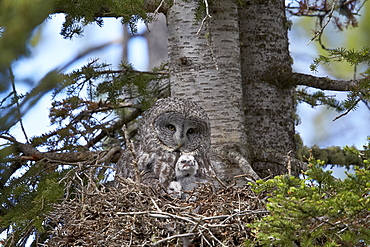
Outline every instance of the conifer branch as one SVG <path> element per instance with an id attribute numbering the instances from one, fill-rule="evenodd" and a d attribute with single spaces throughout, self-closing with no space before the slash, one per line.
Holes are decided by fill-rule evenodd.
<path id="1" fill-rule="evenodd" d="M 299 82 L 296 84 L 307 86 L 324 90 L 343 91 L 350 91 L 356 88 L 357 84 L 357 81 L 353 80 L 347 80 L 349 81 L 341 80 L 336 80 L 325 77 L 316 77 L 311 75 L 299 73 L 293 73 L 291 79 L 296 82 Z"/>
<path id="2" fill-rule="evenodd" d="M 293 167 L 299 171 L 306 170 L 307 168 L 307 163 L 306 163 L 295 158 L 290 156 L 290 152 L 287 154 L 283 154 L 277 151 L 273 150 L 257 150 L 259 151 L 254 151 L 254 159 L 258 161 L 260 161 L 274 163 L 281 166 L 286 167 L 286 168 L 288 172 L 290 168 L 290 173 L 295 173 L 291 171 L 292 167 Z"/>
<path id="3" fill-rule="evenodd" d="M 354 102 L 353 106 L 348 109 L 342 114 L 333 119 L 333 121 L 335 121 L 342 117 L 346 115 L 350 112 L 354 110 L 357 105 L 360 101 L 362 99 L 359 99 Z"/>
<path id="4" fill-rule="evenodd" d="M 298 159 L 306 159 L 310 157 L 324 161 L 328 165 L 334 166 L 336 165 L 343 166 L 347 168 L 351 166 L 355 166 L 364 167 L 363 161 L 360 155 L 357 155 L 346 150 L 341 148 L 342 147 L 334 146 L 325 148 L 321 148 L 315 145 L 311 147 L 304 146 L 300 149 L 297 156 Z"/>
<path id="5" fill-rule="evenodd" d="M 21 143 L 17 141 L 17 140 L 13 138 L 8 136 L 0 135 L 0 138 L 7 140 L 15 144 L 17 148 L 24 156 L 29 157 L 29 160 L 37 161 L 39 160 L 46 159 L 50 160 L 54 162 L 65 163 L 74 163 L 79 162 L 90 161 L 95 160 L 100 157 L 102 153 L 107 153 L 107 151 L 95 151 L 77 152 L 65 153 L 45 152 L 41 152 L 35 148 L 28 144 Z"/>
<path id="6" fill-rule="evenodd" d="M 309 42 L 306 44 L 308 45 L 319 36 L 321 36 L 321 35 L 323 32 L 326 26 L 328 25 L 332 18 L 334 10 L 335 10 L 335 7 L 338 1 L 339 0 L 335 0 L 332 4 L 331 10 L 330 11 L 328 15 L 328 18 L 324 25 L 322 25 L 321 29 L 317 32 L 316 33 L 313 38 L 311 38 Z"/>
<path id="7" fill-rule="evenodd" d="M 168 72 L 158 71 L 152 72 L 154 71 L 140 71 L 132 69 L 121 69 L 119 70 L 109 70 L 99 71 L 95 71 L 96 74 L 122 74 L 120 73 L 127 74 L 125 73 L 130 72 L 138 74 L 156 75 L 160 75 L 169 76 L 170 73 Z"/>
<path id="8" fill-rule="evenodd" d="M 25 138 L 27 143 L 29 142 L 29 140 L 24 127 L 22 119 L 22 115 L 20 109 L 19 98 L 16 89 L 15 84 L 13 71 L 11 67 L 9 67 L 10 80 L 11 80 L 12 87 L 15 101 L 16 101 L 16 109 L 18 117 L 18 119 L 20 126 Z"/>

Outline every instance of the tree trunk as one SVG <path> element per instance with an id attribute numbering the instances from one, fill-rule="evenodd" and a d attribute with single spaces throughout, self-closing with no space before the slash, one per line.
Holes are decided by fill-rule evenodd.
<path id="1" fill-rule="evenodd" d="M 287 172 L 285 165 L 278 162 L 269 162 L 262 153 L 268 151 L 277 152 L 281 154 L 294 154 L 295 149 L 294 138 L 294 111 L 293 86 L 278 79 L 278 73 L 282 74 L 291 71 L 284 4 L 284 0 L 276 1 L 252 1 L 243 6 L 238 8 L 234 1 L 223 0 L 212 3 L 209 14 L 213 17 L 207 19 L 202 27 L 202 31 L 197 35 L 201 22 L 195 22 L 196 11 L 199 1 L 176 1 L 168 13 L 169 47 L 171 92 L 172 96 L 177 96 L 197 101 L 204 107 L 209 114 L 212 127 L 212 146 L 216 147 L 228 144 L 236 144 L 240 147 L 250 146 L 256 155 L 253 166 L 261 176 L 281 174 Z M 293 169 L 292 174 L 297 174 L 297 169 Z"/>
<path id="2" fill-rule="evenodd" d="M 246 5 L 239 8 L 240 37 L 241 43 L 241 59 L 243 94 L 243 102 L 248 143 L 257 154 L 257 160 L 260 151 L 275 151 L 284 154 L 290 154 L 294 155 L 295 148 L 294 133 L 295 135 L 294 124 L 295 105 L 294 98 L 294 88 L 291 83 L 284 80 L 281 74 L 287 73 L 291 73 L 291 60 L 289 53 L 287 31 L 287 22 L 285 14 L 285 9 L 284 0 L 273 1 L 263 0 L 257 0 L 253 1 L 247 1 Z M 274 175 L 279 174 L 286 173 L 287 169 L 281 164 L 265 162 L 253 162 L 252 167 L 263 177 L 269 175 L 269 173 Z M 298 169 L 292 167 L 292 174 L 297 175 Z"/>
<path id="3" fill-rule="evenodd" d="M 242 97 L 240 61 L 239 36 L 237 7 L 234 1 L 225 0 L 216 2 L 212 7 L 211 18 L 207 18 L 203 25 L 195 20 L 195 14 L 200 1 L 175 1 L 168 13 L 169 50 L 171 95 L 197 101 L 209 114 L 212 130 L 212 146 L 228 143 L 244 143 L 245 137 L 243 119 L 243 113 L 241 109 Z M 200 27 L 201 31 L 197 34 Z"/>
<path id="4" fill-rule="evenodd" d="M 257 175 L 251 168 L 248 161 L 242 156 L 247 153 L 244 149 L 246 138 L 242 105 L 242 91 L 240 61 L 239 35 L 237 6 L 234 1 L 222 0 L 213 3 L 208 16 L 197 22 L 195 18 L 197 8 L 201 2 L 197 1 L 176 1 L 169 11 L 168 16 L 170 76 L 171 95 L 197 101 L 208 113 L 211 124 L 211 136 L 212 150 L 210 154 L 211 164 L 219 178 L 224 181 L 230 181 L 234 175 L 246 174 L 253 179 L 258 179 Z M 245 184 L 245 178 L 241 178 L 236 182 Z"/>

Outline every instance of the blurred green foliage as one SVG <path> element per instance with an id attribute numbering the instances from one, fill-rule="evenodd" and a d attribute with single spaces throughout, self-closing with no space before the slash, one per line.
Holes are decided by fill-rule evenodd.
<path id="1" fill-rule="evenodd" d="M 0 0 L 0 92 L 7 92 L 12 85 L 14 89 L 14 79 L 11 70 L 13 62 L 25 56 L 30 56 L 29 48 L 36 45 L 39 39 L 40 34 L 35 30 L 50 14 L 61 12 L 65 13 L 65 21 L 61 30 L 61 34 L 66 38 L 70 38 L 81 35 L 85 26 L 94 22 L 99 26 L 103 25 L 103 17 L 122 17 L 122 23 L 127 23 L 131 28 L 132 32 L 136 32 L 136 24 L 139 19 L 145 22 L 151 21 L 151 17 L 144 11 L 144 0 L 106 1 L 107 0 L 93 1 L 82 0 L 76 1 L 54 0 L 56 1 L 42 0 L 27 1 L 25 0 L 14 1 L 10 0 Z M 55 88 L 62 87 L 66 83 L 66 79 L 62 72 L 63 67 L 47 73 L 42 80 L 34 83 L 32 92 L 25 95 L 18 95 L 14 90 L 7 95 L 0 103 L 1 114 L 0 115 L 0 132 L 6 132 L 19 121 L 19 120 L 41 97 Z M 16 115 L 13 113 L 18 111 L 19 108 L 19 114 Z M 21 106 L 14 106 L 19 103 Z"/>
<path id="2" fill-rule="evenodd" d="M 34 1 L 20 0 L 16 1 L 10 0 L 0 0 L 0 52 L 0 72 L 7 74 L 6 71 L 10 64 L 16 59 L 29 54 L 28 46 L 29 46 L 28 42 L 33 34 L 33 30 L 44 21 L 53 10 L 53 2 L 48 0 L 38 0 Z M 6 80 L 3 74 L 0 78 L 2 82 L 0 85 L 2 85 L 1 91 L 6 88 L 3 87 L 10 84 L 3 84 Z"/>
<path id="3" fill-rule="evenodd" d="M 0 229 L 5 229 L 11 227 L 11 231 L 7 234 L 9 238 L 7 246 L 23 246 L 29 237 L 35 230 L 40 234 L 46 231 L 43 223 L 45 214 L 51 210 L 54 203 L 59 202 L 64 197 L 66 185 L 60 180 L 66 175 L 68 170 L 64 170 L 60 172 L 46 169 L 47 163 L 39 162 L 28 168 L 23 176 L 12 178 L 5 187 L 1 189 L 1 193 L 0 202 L 1 206 L 0 223 Z"/>
<path id="4" fill-rule="evenodd" d="M 66 13 L 66 19 L 60 34 L 67 38 L 72 38 L 81 35 L 83 32 L 83 27 L 88 24 L 93 22 L 100 26 L 103 26 L 103 17 L 123 17 L 121 22 L 129 24 L 131 28 L 132 32 L 136 32 L 137 28 L 136 24 L 138 20 L 150 21 L 151 18 L 148 16 L 144 8 L 144 0 L 124 0 L 120 1 L 112 0 L 96 0 L 92 1 L 88 0 L 54 0 L 54 10 L 57 12 L 61 12 Z"/>

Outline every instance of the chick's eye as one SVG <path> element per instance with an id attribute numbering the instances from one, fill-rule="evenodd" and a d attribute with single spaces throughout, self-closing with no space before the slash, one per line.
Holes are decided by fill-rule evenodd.
<path id="1" fill-rule="evenodd" d="M 172 131 L 175 131 L 176 129 L 174 125 L 170 124 L 166 126 L 167 128 L 168 129 Z"/>
<path id="2" fill-rule="evenodd" d="M 191 129 L 188 129 L 187 134 L 193 134 L 195 132 L 193 128 L 189 128 Z"/>

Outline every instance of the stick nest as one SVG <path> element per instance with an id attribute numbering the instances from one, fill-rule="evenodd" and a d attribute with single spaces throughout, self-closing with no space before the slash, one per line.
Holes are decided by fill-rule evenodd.
<path id="1" fill-rule="evenodd" d="M 150 187 L 133 181 L 129 179 L 118 179 L 118 186 L 113 187 L 95 186 L 88 185 L 74 199 L 65 201 L 55 206 L 55 210 L 47 217 L 47 223 L 51 228 L 52 238 L 48 241 L 47 246 L 183 246 L 242 246 L 245 240 L 253 238 L 247 224 L 264 216 L 267 212 L 259 198 L 251 191 L 249 187 L 237 188 L 233 186 L 225 187 L 217 192 L 213 191 L 211 185 L 203 184 L 196 189 L 187 201 L 175 199 L 163 192 L 156 191 Z"/>

